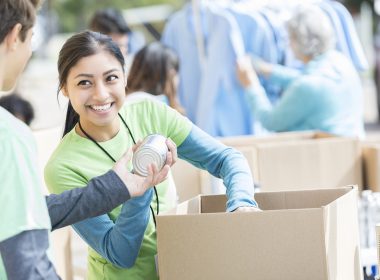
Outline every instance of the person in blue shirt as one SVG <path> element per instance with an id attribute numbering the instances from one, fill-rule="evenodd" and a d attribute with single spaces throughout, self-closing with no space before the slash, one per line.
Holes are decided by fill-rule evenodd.
<path id="1" fill-rule="evenodd" d="M 332 49 L 334 45 L 333 29 L 327 16 L 315 5 L 301 5 L 294 13 L 287 24 L 290 41 L 290 46 L 296 58 L 303 62 L 305 67 L 301 70 L 297 70 L 267 63 L 262 61 L 254 60 L 253 64 L 247 59 L 237 61 L 237 75 L 241 84 L 246 90 L 246 96 L 255 117 L 266 129 L 273 131 L 319 130 L 342 136 L 349 136 L 364 137 L 364 128 L 362 106 L 362 89 L 360 79 L 352 63 L 342 54 Z M 270 103 L 263 88 L 260 84 L 254 68 L 260 73 L 268 77 L 272 83 L 280 84 L 284 89 L 283 95 L 274 106 Z"/>

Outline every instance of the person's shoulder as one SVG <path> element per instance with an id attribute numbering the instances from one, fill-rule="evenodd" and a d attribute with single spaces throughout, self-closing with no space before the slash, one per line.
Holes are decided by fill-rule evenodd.
<path id="1" fill-rule="evenodd" d="M 71 131 L 62 139 L 56 148 L 51 155 L 44 168 L 44 174 L 45 182 L 50 192 L 55 193 L 61 193 L 61 192 L 72 188 L 73 182 L 79 181 L 85 183 L 80 175 L 76 171 L 79 165 L 83 163 L 78 155 L 80 155 L 83 146 L 80 140 L 78 135 Z"/>
<path id="2" fill-rule="evenodd" d="M 141 95 L 137 98 L 135 98 L 128 100 L 130 101 L 125 102 L 122 108 L 122 113 L 132 113 L 130 112 L 139 113 L 145 113 L 150 112 L 146 110 L 152 110 L 165 108 L 166 105 L 162 102 L 148 95 Z"/>
<path id="3" fill-rule="evenodd" d="M 340 69 L 338 70 L 350 69 L 355 70 L 354 66 L 352 62 L 346 55 L 339 51 L 335 50 L 329 50 L 326 54 L 324 58 L 324 62 L 331 68 Z"/>
<path id="4" fill-rule="evenodd" d="M 292 94 L 296 94 L 300 96 L 305 96 L 309 98 L 313 95 L 316 94 L 320 94 L 327 86 L 329 84 L 325 77 L 318 75 L 308 74 L 310 75 L 303 75 L 301 76 L 292 83 L 290 90 L 294 93 Z"/>
<path id="5" fill-rule="evenodd" d="M 154 100 L 156 99 L 155 96 L 146 92 L 140 91 L 136 92 L 134 92 L 127 94 L 125 101 L 129 104 L 130 103 L 134 103 L 146 100 Z"/>
<path id="6" fill-rule="evenodd" d="M 35 145 L 33 136 L 31 131 L 29 127 L 24 123 L 15 117 L 10 113 L 4 109 L 0 107 L 0 140 L 2 143 L 10 141 L 19 141 L 27 145 Z"/>

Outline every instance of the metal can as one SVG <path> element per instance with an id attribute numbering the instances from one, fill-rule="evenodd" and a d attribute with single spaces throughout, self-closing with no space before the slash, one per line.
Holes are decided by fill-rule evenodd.
<path id="1" fill-rule="evenodd" d="M 135 173 L 145 177 L 148 175 L 148 167 L 152 162 L 156 165 L 158 170 L 161 170 L 165 164 L 168 150 L 166 143 L 166 138 L 159 134 L 151 134 L 146 137 L 143 141 L 140 146 L 135 152 L 132 159 L 133 169 Z"/>

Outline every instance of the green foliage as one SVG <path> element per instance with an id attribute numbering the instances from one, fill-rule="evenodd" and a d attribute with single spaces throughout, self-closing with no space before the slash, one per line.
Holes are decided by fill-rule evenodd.
<path id="1" fill-rule="evenodd" d="M 108 7 L 112 7 L 120 9 L 124 9 L 161 4 L 169 4 L 176 8 L 183 6 L 183 0 L 97 0 L 49 0 L 50 7 L 58 16 L 60 27 L 60 31 L 65 32 L 73 32 L 80 31 L 86 28 L 89 20 L 94 12 L 99 9 Z"/>

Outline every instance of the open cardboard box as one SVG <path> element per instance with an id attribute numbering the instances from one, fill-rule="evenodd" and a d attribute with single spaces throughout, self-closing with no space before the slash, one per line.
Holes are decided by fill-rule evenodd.
<path id="1" fill-rule="evenodd" d="M 344 188 L 296 191 L 257 193 L 255 198 L 263 211 L 250 213 L 225 213 L 226 197 L 223 195 L 199 196 L 180 204 L 176 208 L 157 217 L 158 268 L 161 280 L 205 280 L 222 279 L 293 280 L 362 280 L 362 269 L 360 264 L 357 207 L 357 188 L 352 186 Z"/>
<path id="2" fill-rule="evenodd" d="M 242 136 L 223 138 L 219 138 L 223 143 L 240 151 L 248 161 L 255 182 L 259 183 L 262 191 L 274 191 L 308 189 L 319 189 L 328 186 L 332 188 L 347 185 L 357 185 L 362 189 L 362 165 L 360 145 L 356 138 L 340 137 L 317 131 L 308 131 L 306 132 L 294 132 L 278 133 L 262 137 L 250 136 Z M 176 184 L 180 203 L 200 194 L 206 194 L 211 193 L 211 175 L 182 160 L 178 160 L 172 169 L 174 180 Z"/>

